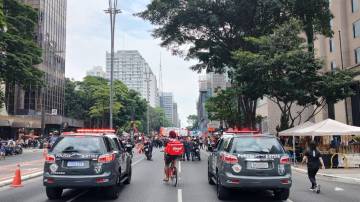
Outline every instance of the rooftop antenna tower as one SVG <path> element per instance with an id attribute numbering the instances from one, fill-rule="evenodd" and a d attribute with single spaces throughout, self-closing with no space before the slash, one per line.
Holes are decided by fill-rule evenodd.
<path id="1" fill-rule="evenodd" d="M 163 90 L 163 85 L 162 70 L 162 56 L 160 51 L 160 61 L 159 76 L 159 92 L 161 95 L 164 89 Z"/>

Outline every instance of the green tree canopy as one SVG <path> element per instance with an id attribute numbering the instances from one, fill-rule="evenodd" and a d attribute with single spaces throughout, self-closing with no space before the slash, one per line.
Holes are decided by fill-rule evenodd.
<path id="1" fill-rule="evenodd" d="M 307 37 L 308 48 L 309 52 L 314 52 L 314 42 L 316 34 L 321 34 L 330 38 L 333 34 L 331 27 L 330 22 L 333 17 L 332 13 L 331 13 L 329 4 L 329 0 L 288 0 L 289 9 L 288 9 L 292 17 L 294 17 L 299 20 L 302 24 L 303 30 Z"/>
<path id="2" fill-rule="evenodd" d="M 189 115 L 187 118 L 187 123 L 189 124 L 188 128 L 189 130 L 193 130 L 198 129 L 199 126 L 198 117 L 197 115 Z"/>
<path id="3" fill-rule="evenodd" d="M 257 89 L 251 89 L 255 92 L 260 90 L 277 105 L 281 112 L 281 123 L 278 129 L 279 131 L 294 126 L 295 119 L 301 121 L 304 111 L 313 108 L 312 112 L 309 116 L 305 117 L 308 120 L 321 111 L 321 110 L 328 102 L 335 103 L 351 95 L 352 75 L 349 71 L 340 71 L 325 73 L 320 71 L 323 67 L 322 61 L 315 58 L 312 52 L 307 52 L 303 44 L 305 40 L 299 36 L 302 30 L 302 24 L 295 20 L 290 20 L 289 22 L 277 27 L 272 35 L 255 38 L 254 37 L 245 39 L 254 47 L 254 52 L 246 51 L 239 51 L 235 54 L 240 64 L 244 64 L 243 72 L 250 71 L 249 75 L 253 75 L 253 81 L 261 88 Z M 252 68 L 254 63 L 259 63 L 256 68 Z M 300 109 L 294 112 L 295 106 Z M 256 77 L 257 73 L 263 77 Z M 240 75 L 247 75 L 241 72 Z"/>
<path id="4" fill-rule="evenodd" d="M 34 66 L 41 63 L 41 50 L 36 43 L 34 39 L 36 38 L 35 30 L 38 18 L 37 13 L 34 9 L 17 1 L 11 0 L 3 0 L 3 12 L 7 28 L 7 32 L 0 32 L 0 42 L 2 42 L 3 50 L 2 54 L 0 55 L 1 59 L 0 68 L 0 80 L 10 83 L 16 83 L 24 86 L 29 85 L 41 85 L 43 73 Z"/>

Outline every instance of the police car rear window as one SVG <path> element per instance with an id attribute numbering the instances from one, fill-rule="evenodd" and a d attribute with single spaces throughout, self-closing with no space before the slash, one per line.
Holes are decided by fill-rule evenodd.
<path id="1" fill-rule="evenodd" d="M 70 136 L 66 137 L 62 137 L 57 143 L 52 150 L 53 153 L 102 153 L 106 152 L 106 150 L 103 139 L 102 137 L 91 137 L 83 136 L 79 137 L 73 136 Z"/>
<path id="2" fill-rule="evenodd" d="M 283 148 L 280 144 L 277 139 L 264 137 L 265 138 L 255 137 L 242 137 L 240 138 L 234 138 L 230 146 L 230 153 L 239 154 L 253 154 L 251 153 L 260 154 L 281 154 L 285 153 Z"/>

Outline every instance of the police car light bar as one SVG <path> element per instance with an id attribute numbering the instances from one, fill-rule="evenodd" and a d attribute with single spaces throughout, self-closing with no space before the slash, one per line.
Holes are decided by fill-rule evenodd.
<path id="1" fill-rule="evenodd" d="M 115 133 L 115 130 L 113 129 L 77 129 L 77 133 Z"/>

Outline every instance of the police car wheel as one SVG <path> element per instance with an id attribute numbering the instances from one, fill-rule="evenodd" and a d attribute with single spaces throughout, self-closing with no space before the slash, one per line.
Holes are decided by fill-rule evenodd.
<path id="1" fill-rule="evenodd" d="M 224 200 L 228 199 L 229 195 L 229 190 L 225 188 L 225 187 L 221 185 L 219 177 L 217 177 L 217 196 L 219 200 Z"/>
<path id="2" fill-rule="evenodd" d="M 212 175 L 208 170 L 208 183 L 211 185 L 215 185 L 214 181 L 212 179 Z"/>
<path id="3" fill-rule="evenodd" d="M 274 191 L 274 198 L 277 200 L 286 200 L 288 199 L 290 194 L 290 190 L 288 189 L 281 189 L 283 190 L 278 190 Z"/>
<path id="4" fill-rule="evenodd" d="M 106 198 L 109 199 L 113 200 L 118 198 L 119 196 L 119 190 L 117 185 L 113 186 L 104 188 Z"/>
<path id="5" fill-rule="evenodd" d="M 127 184 L 125 185 L 130 184 L 132 175 L 132 169 L 130 166 L 129 171 L 129 172 L 126 177 L 128 178 L 124 181 L 124 184 Z"/>
<path id="6" fill-rule="evenodd" d="M 46 194 L 49 199 L 52 200 L 60 199 L 62 194 L 63 190 L 62 188 L 50 187 L 46 187 Z"/>

